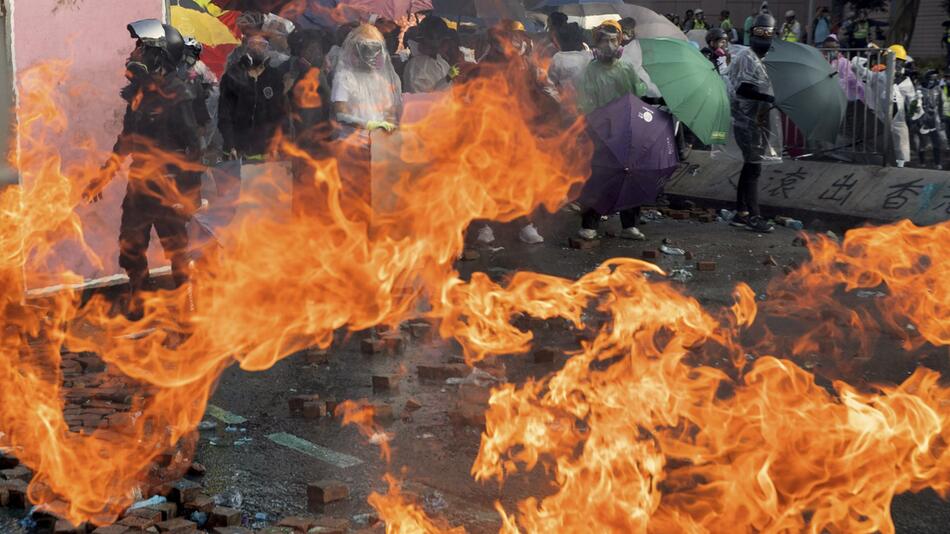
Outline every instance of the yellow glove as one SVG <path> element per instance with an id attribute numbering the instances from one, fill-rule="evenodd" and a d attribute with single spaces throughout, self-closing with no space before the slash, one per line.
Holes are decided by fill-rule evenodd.
<path id="1" fill-rule="evenodd" d="M 390 122 L 386 121 L 379 121 L 371 120 L 366 123 L 366 128 L 370 131 L 377 129 L 383 129 L 387 132 L 391 132 L 396 129 L 396 125 Z"/>
<path id="2" fill-rule="evenodd" d="M 449 80 L 453 80 L 455 78 L 460 75 L 460 70 L 458 66 L 454 65 L 449 68 L 451 69 L 450 70 L 448 76 Z"/>

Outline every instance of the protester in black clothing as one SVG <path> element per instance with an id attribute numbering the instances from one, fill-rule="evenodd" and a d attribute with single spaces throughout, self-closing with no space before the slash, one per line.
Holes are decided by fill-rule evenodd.
<path id="1" fill-rule="evenodd" d="M 289 111 L 287 93 L 293 81 L 289 79 L 291 62 L 286 61 L 277 66 L 272 65 L 272 56 L 267 39 L 258 34 L 248 39 L 244 56 L 226 72 L 222 80 L 219 108 L 219 128 L 223 138 L 224 153 L 230 157 L 260 160 L 276 152 L 275 139 L 288 124 Z"/>
<path id="2" fill-rule="evenodd" d="M 182 36 L 177 30 L 153 18 L 131 23 L 127 28 L 137 44 L 126 64 L 129 83 L 120 93 L 127 104 L 122 130 L 113 148 L 113 156 L 103 168 L 103 180 L 90 184 L 83 196 L 92 203 L 101 199 L 103 188 L 112 178 L 126 156 L 132 157 L 128 185 L 122 207 L 119 241 L 120 251 L 119 264 L 128 274 L 130 281 L 130 295 L 125 312 L 134 321 L 144 314 L 141 293 L 149 278 L 147 256 L 151 228 L 155 228 L 172 269 L 173 280 L 177 288 L 188 281 L 188 273 L 186 224 L 200 202 L 200 178 L 196 181 L 200 143 L 198 124 L 195 117 L 195 91 L 185 69 L 181 68 L 185 45 Z"/>
<path id="3" fill-rule="evenodd" d="M 720 75 L 724 74 L 728 65 L 731 60 L 731 56 L 728 49 L 729 43 L 729 38 L 725 32 L 719 28 L 714 28 L 709 30 L 706 36 L 707 47 L 703 48 L 701 52 L 708 58 Z"/>
<path id="4" fill-rule="evenodd" d="M 736 55 L 728 72 L 732 85 L 737 89 L 732 105 L 735 140 L 743 154 L 743 165 L 737 187 L 737 199 L 736 214 L 732 222 L 733 226 L 741 226 L 757 232 L 770 232 L 774 228 L 761 216 L 758 200 L 758 180 L 763 162 L 777 157 L 777 144 L 771 133 L 776 125 L 771 113 L 774 102 L 774 90 L 762 60 L 772 47 L 776 20 L 769 14 L 760 14 L 754 20 L 751 27 L 750 48 L 742 50 Z"/>

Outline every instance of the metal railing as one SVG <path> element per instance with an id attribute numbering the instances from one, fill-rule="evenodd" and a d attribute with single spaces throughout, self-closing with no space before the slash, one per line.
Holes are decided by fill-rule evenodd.
<path id="1" fill-rule="evenodd" d="M 805 141 L 803 136 L 790 124 L 786 124 L 786 152 L 791 156 L 885 165 L 892 160 L 891 153 L 892 149 L 891 128 L 894 69 L 894 57 L 883 49 L 876 48 L 854 49 L 818 49 L 823 55 L 838 54 L 828 61 L 838 69 L 836 77 L 847 98 L 846 114 L 834 143 L 814 143 Z M 865 73 L 857 73 L 852 68 L 852 60 L 855 56 L 866 58 Z M 870 73 L 874 65 L 883 65 L 881 72 Z"/>

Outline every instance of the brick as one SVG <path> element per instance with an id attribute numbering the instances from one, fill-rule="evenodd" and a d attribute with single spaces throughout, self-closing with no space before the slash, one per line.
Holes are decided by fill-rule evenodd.
<path id="1" fill-rule="evenodd" d="M 308 534 L 347 534 L 349 527 L 349 520 L 341 518 L 322 517 L 316 520 L 315 524 L 309 529 Z"/>
<path id="2" fill-rule="evenodd" d="M 193 522 L 187 520 L 183 518 L 174 518 L 160 523 L 156 525 L 159 532 L 173 534 L 185 534 L 197 532 L 197 525 Z"/>
<path id="3" fill-rule="evenodd" d="M 474 261 L 480 258 L 480 253 L 473 249 L 469 249 L 465 248 L 461 257 L 461 261 Z"/>
<path id="4" fill-rule="evenodd" d="M 372 378 L 372 384 L 373 392 L 376 393 L 390 392 L 397 391 L 400 377 L 394 374 L 388 374 L 384 375 L 374 375 Z"/>
<path id="5" fill-rule="evenodd" d="M 405 407 L 406 412 L 413 412 L 418 410 L 422 408 L 422 404 L 414 398 L 410 397 L 410 398 L 406 400 Z"/>
<path id="6" fill-rule="evenodd" d="M 5 507 L 9 506 L 10 497 L 9 490 L 3 487 L 0 487 L 0 507 Z"/>
<path id="7" fill-rule="evenodd" d="M 361 352 L 365 354 L 380 354 L 386 350 L 386 346 L 384 341 L 380 339 L 363 339 L 361 342 Z"/>
<path id="8" fill-rule="evenodd" d="M 324 365 L 329 363 L 329 350 L 314 348 L 310 348 L 303 351 L 304 360 L 307 364 L 314 365 Z"/>
<path id="9" fill-rule="evenodd" d="M 8 480 L 22 480 L 28 482 L 32 477 L 32 472 L 26 467 L 22 465 L 19 465 L 13 468 L 0 471 L 0 478 Z"/>
<path id="10" fill-rule="evenodd" d="M 211 530 L 212 534 L 253 534 L 252 530 L 242 527 L 236 526 L 234 527 L 216 527 Z"/>
<path id="11" fill-rule="evenodd" d="M 87 530 L 85 525 L 77 526 L 66 520 L 62 519 L 57 519 L 53 531 L 54 534 L 85 534 Z"/>
<path id="12" fill-rule="evenodd" d="M 151 507 L 138 509 L 132 511 L 129 515 L 139 517 L 149 521 L 151 526 L 167 519 L 163 514 L 162 511 Z"/>
<path id="13" fill-rule="evenodd" d="M 238 526 L 241 524 L 242 512 L 236 509 L 220 506 L 215 506 L 209 515 L 208 526 L 212 527 L 219 526 Z"/>
<path id="14" fill-rule="evenodd" d="M 121 519 L 117 524 L 124 526 L 131 530 L 143 531 L 158 524 L 151 520 L 138 516 L 130 515 Z"/>
<path id="15" fill-rule="evenodd" d="M 118 524 L 109 525 L 97 528 L 91 534 L 126 534 L 131 531 L 126 527 Z"/>
<path id="16" fill-rule="evenodd" d="M 647 249 L 642 251 L 642 259 L 656 259 L 660 256 L 658 250 L 654 249 Z"/>
<path id="17" fill-rule="evenodd" d="M 318 402 L 308 402 L 304 404 L 302 416 L 307 419 L 318 419 L 326 416 L 327 414 L 325 403 L 317 401 Z"/>
<path id="18" fill-rule="evenodd" d="M 203 494 L 198 496 L 193 500 L 185 503 L 184 508 L 187 513 L 194 512 L 210 513 L 215 506 L 214 500 L 208 496 Z"/>
<path id="19" fill-rule="evenodd" d="M 417 374 L 420 379 L 427 380 L 445 380 L 449 378 L 462 378 L 470 374 L 471 370 L 466 364 L 448 364 L 446 365 L 439 365 L 431 366 L 421 365 L 417 366 Z"/>
<path id="20" fill-rule="evenodd" d="M 404 350 L 406 342 L 404 337 L 399 331 L 392 331 L 381 334 L 379 339 L 383 342 L 384 350 L 391 354 L 401 354 Z"/>
<path id="21" fill-rule="evenodd" d="M 553 363 L 554 360 L 559 353 L 559 351 L 552 348 L 545 347 L 537 349 L 533 352 L 533 359 L 534 363 L 541 364 L 546 364 Z"/>
<path id="22" fill-rule="evenodd" d="M 716 217 L 715 215 L 706 213 L 706 214 L 699 215 L 698 219 L 700 222 L 707 223 L 712 223 L 716 221 Z"/>
<path id="23" fill-rule="evenodd" d="M 316 519 L 311 517 L 292 516 L 281 519 L 276 526 L 281 527 L 289 527 L 293 529 L 297 532 L 307 533 L 316 523 Z"/>
<path id="24" fill-rule="evenodd" d="M 309 484 L 307 489 L 308 503 L 308 510 L 321 512 L 323 505 L 333 502 L 345 499 L 349 496 L 349 490 L 348 486 L 339 481 L 329 480 L 321 480 Z"/>
<path id="25" fill-rule="evenodd" d="M 692 252 L 687 250 L 686 252 L 685 250 L 684 258 L 685 260 L 690 261 L 692 260 L 694 256 Z"/>
<path id="26" fill-rule="evenodd" d="M 289 411 L 292 416 L 302 416 L 305 404 L 319 402 L 320 398 L 319 394 L 305 394 L 301 395 L 292 396 L 288 401 L 288 405 Z"/>
<path id="27" fill-rule="evenodd" d="M 12 508 L 25 508 L 28 502 L 27 499 L 27 493 L 28 485 L 25 481 L 18 479 L 8 480 L 0 481 L 0 490 L 5 489 L 7 492 L 8 506 Z"/>
<path id="28" fill-rule="evenodd" d="M 712 261 L 700 261 L 695 265 L 699 271 L 703 271 L 708 272 L 716 270 L 716 262 Z"/>
<path id="29" fill-rule="evenodd" d="M 201 485 L 192 481 L 185 479 L 181 479 L 173 484 L 170 493 L 170 501 L 174 503 L 181 504 L 194 500 L 202 491 Z"/>
<path id="30" fill-rule="evenodd" d="M 433 337 L 433 329 L 431 324 L 418 322 L 416 323 L 410 323 L 410 332 L 413 338 L 426 342 L 430 342 Z"/>
<path id="31" fill-rule="evenodd" d="M 327 400 L 325 403 L 327 413 L 331 416 L 335 416 L 336 409 L 339 404 L 338 400 Z"/>
<path id="32" fill-rule="evenodd" d="M 592 250 L 596 248 L 600 245 L 600 240 L 595 239 L 591 240 L 584 239 L 571 237 L 568 241 L 570 248 L 581 250 Z"/>
<path id="33" fill-rule="evenodd" d="M 690 218 L 690 213 L 687 211 L 675 211 L 670 211 L 670 217 L 675 220 L 686 220 Z"/>

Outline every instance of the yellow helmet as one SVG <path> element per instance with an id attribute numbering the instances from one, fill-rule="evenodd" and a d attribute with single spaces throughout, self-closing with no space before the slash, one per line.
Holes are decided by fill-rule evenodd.
<path id="1" fill-rule="evenodd" d="M 605 20 L 594 30 L 605 30 L 612 31 L 618 33 L 622 33 L 622 28 L 619 22 L 615 20 Z"/>
<path id="2" fill-rule="evenodd" d="M 888 47 L 888 50 L 895 55 L 895 58 L 899 60 L 907 61 L 908 57 L 906 50 L 901 44 L 895 44 Z"/>

